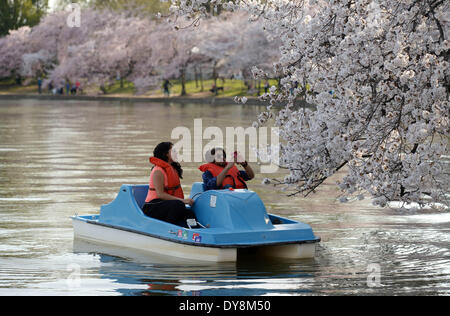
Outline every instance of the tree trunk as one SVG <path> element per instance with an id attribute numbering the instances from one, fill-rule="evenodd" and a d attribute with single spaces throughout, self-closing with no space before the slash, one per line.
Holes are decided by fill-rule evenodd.
<path id="1" fill-rule="evenodd" d="M 198 75 L 197 66 L 194 66 L 194 71 L 195 83 L 197 89 L 198 87 Z"/>
<path id="2" fill-rule="evenodd" d="M 200 66 L 199 76 L 200 74 L 200 80 L 201 90 L 199 91 L 203 92 L 204 91 L 203 80 L 202 72 L 202 68 Z"/>
<path id="3" fill-rule="evenodd" d="M 214 62 L 213 67 L 213 72 L 212 76 L 213 75 L 214 84 L 217 88 L 217 77 L 216 66 L 216 62 Z"/>
<path id="4" fill-rule="evenodd" d="M 185 72 L 184 68 L 181 72 L 181 96 L 185 96 L 187 93 L 186 94 L 185 83 Z"/>

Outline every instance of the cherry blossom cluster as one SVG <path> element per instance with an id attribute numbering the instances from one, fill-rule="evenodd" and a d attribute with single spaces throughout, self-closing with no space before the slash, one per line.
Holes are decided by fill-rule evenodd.
<path id="1" fill-rule="evenodd" d="M 261 98 L 271 102 L 285 102 L 285 107 L 276 113 L 270 105 L 267 111 L 259 115 L 256 125 L 272 122 L 280 128 L 280 137 L 283 141 L 280 164 L 290 172 L 284 179 L 275 181 L 289 186 L 295 194 L 307 195 L 339 170 L 346 174 L 338 183 L 343 192 L 342 201 L 347 201 L 350 196 L 362 197 L 366 194 L 372 197 L 374 204 L 384 206 L 393 201 L 424 204 L 428 203 L 445 208 L 449 207 L 450 167 L 449 139 L 450 43 L 448 38 L 450 21 L 450 2 L 438 0 L 328 0 L 272 0 L 263 1 L 251 0 L 247 1 L 209 1 L 225 10 L 245 10 L 257 21 L 263 21 L 263 27 L 269 37 L 281 40 L 280 59 L 273 65 L 272 74 L 256 67 L 252 73 L 259 78 L 279 76 L 282 87 L 273 89 Z M 207 15 L 204 0 L 172 1 L 172 12 L 189 20 Z M 294 106 L 294 99 L 303 98 L 312 108 Z"/>

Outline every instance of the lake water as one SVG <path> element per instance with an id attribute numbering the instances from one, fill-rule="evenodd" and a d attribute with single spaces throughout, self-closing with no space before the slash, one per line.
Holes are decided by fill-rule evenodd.
<path id="1" fill-rule="evenodd" d="M 100 205 L 111 202 L 122 183 L 147 183 L 150 170 L 148 158 L 157 142 L 170 140 L 172 128 L 185 126 L 193 130 L 194 118 L 202 118 L 203 127 L 249 126 L 264 107 L 235 105 L 177 104 L 22 99 L 18 100 L 0 100 L 0 295 L 180 295 L 184 296 L 235 295 L 450 295 L 450 214 L 432 210 L 408 211 L 374 207 L 369 199 L 340 204 L 335 181 L 342 175 L 337 175 L 309 197 L 286 197 L 286 193 L 260 184 L 266 175 L 259 175 L 247 184 L 258 193 L 270 212 L 308 223 L 321 239 L 315 260 L 253 260 L 249 257 L 234 264 L 187 264 L 115 249 L 74 242 L 70 215 L 98 213 Z M 188 195 L 191 183 L 202 179 L 196 163 L 184 163 L 183 189 Z"/>

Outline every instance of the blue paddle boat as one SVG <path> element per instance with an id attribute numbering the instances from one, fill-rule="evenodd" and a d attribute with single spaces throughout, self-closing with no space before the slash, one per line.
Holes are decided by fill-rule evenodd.
<path id="1" fill-rule="evenodd" d="M 250 249 L 252 254 L 286 258 L 314 258 L 316 244 L 321 239 L 315 235 L 309 225 L 286 218 L 267 213 L 264 204 L 256 193 L 250 190 L 214 190 L 204 191 L 203 183 L 193 183 L 190 196 L 195 202 L 192 208 L 196 215 L 198 224 L 195 228 L 186 228 L 148 217 L 141 211 L 148 189 L 148 185 L 122 185 L 117 196 L 111 203 L 101 206 L 100 214 L 72 216 L 75 238 L 89 242 L 98 243 L 110 246 L 130 248 L 141 251 L 173 257 L 204 261 L 219 262 L 236 261 L 238 252 Z"/>

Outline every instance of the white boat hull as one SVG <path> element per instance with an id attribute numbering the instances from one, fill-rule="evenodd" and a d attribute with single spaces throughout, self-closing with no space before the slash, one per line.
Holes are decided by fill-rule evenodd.
<path id="1" fill-rule="evenodd" d="M 237 259 L 238 248 L 228 248 L 201 246 L 197 246 L 174 242 L 150 236 L 129 231 L 91 223 L 84 221 L 73 219 L 73 225 L 75 238 L 92 243 L 131 249 L 151 254 L 155 254 L 192 261 L 215 262 L 235 262 Z M 290 259 L 314 258 L 316 243 L 303 243 L 297 244 L 255 246 L 257 255 Z"/>
<path id="2" fill-rule="evenodd" d="M 129 248 L 150 253 L 161 254 L 167 256 L 197 261 L 220 262 L 231 262 L 236 261 L 237 256 L 237 252 L 236 248 L 223 248 L 192 246 L 173 242 L 149 236 L 131 232 L 93 224 L 86 222 L 77 220 L 73 220 L 75 238 L 90 242 L 116 246 L 119 247 Z"/>

